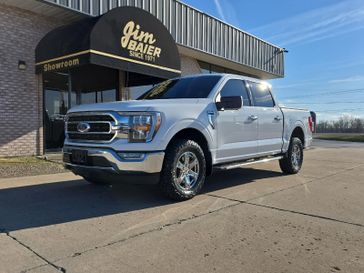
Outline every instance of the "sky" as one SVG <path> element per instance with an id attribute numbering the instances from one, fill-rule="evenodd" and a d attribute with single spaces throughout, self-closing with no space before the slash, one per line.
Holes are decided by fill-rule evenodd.
<path id="1" fill-rule="evenodd" d="M 316 112 L 320 120 L 334 120 L 343 115 L 350 115 L 357 117 L 364 118 L 364 0 L 253 0 L 183 0 L 183 2 L 233 25 L 249 33 L 253 34 L 278 46 L 286 48 L 289 52 L 285 54 L 285 78 L 268 81 L 272 84 L 274 94 L 281 104 L 291 107 L 307 108 Z"/>

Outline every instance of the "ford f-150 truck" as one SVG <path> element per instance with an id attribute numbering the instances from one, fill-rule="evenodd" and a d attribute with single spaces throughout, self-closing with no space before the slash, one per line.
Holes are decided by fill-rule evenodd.
<path id="1" fill-rule="evenodd" d="M 66 117 L 66 136 L 63 152 L 65 166 L 91 183 L 99 184 L 108 183 L 156 183 L 165 195 L 176 200 L 185 200 L 193 197 L 202 189 L 206 176 L 212 174 L 214 169 L 231 169 L 255 163 L 278 160 L 283 173 L 292 174 L 299 172 L 303 161 L 303 150 L 312 143 L 312 119 L 309 112 L 305 110 L 280 107 L 270 90 L 270 85 L 260 80 L 231 74 L 211 74 L 190 76 L 167 80 L 153 87 L 137 100 L 84 105 L 71 108 Z"/>

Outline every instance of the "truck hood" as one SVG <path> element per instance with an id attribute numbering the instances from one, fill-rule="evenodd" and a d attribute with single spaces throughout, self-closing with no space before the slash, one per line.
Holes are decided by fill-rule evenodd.
<path id="1" fill-rule="evenodd" d="M 205 105 L 208 103 L 208 99 L 158 99 L 154 100 L 142 100 L 120 101 L 107 103 L 87 104 L 76 106 L 70 109 L 69 113 L 89 111 L 162 111 L 167 108 L 178 109 L 187 107 L 187 105 L 191 106 L 195 106 L 203 104 Z"/>

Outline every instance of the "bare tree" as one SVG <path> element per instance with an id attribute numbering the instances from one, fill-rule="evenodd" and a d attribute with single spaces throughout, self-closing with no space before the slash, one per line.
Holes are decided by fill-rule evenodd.
<path id="1" fill-rule="evenodd" d="M 341 117 L 338 120 L 334 121 L 319 121 L 316 126 L 316 132 L 319 133 L 364 133 L 364 119 L 359 118 L 355 118 L 351 116 L 346 115 Z"/>

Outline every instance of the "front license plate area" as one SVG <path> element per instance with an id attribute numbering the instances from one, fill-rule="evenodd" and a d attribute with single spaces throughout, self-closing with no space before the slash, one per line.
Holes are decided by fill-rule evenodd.
<path id="1" fill-rule="evenodd" d="M 74 150 L 76 149 L 72 150 L 71 161 L 72 163 L 82 165 L 86 165 L 87 163 L 87 150 Z"/>

